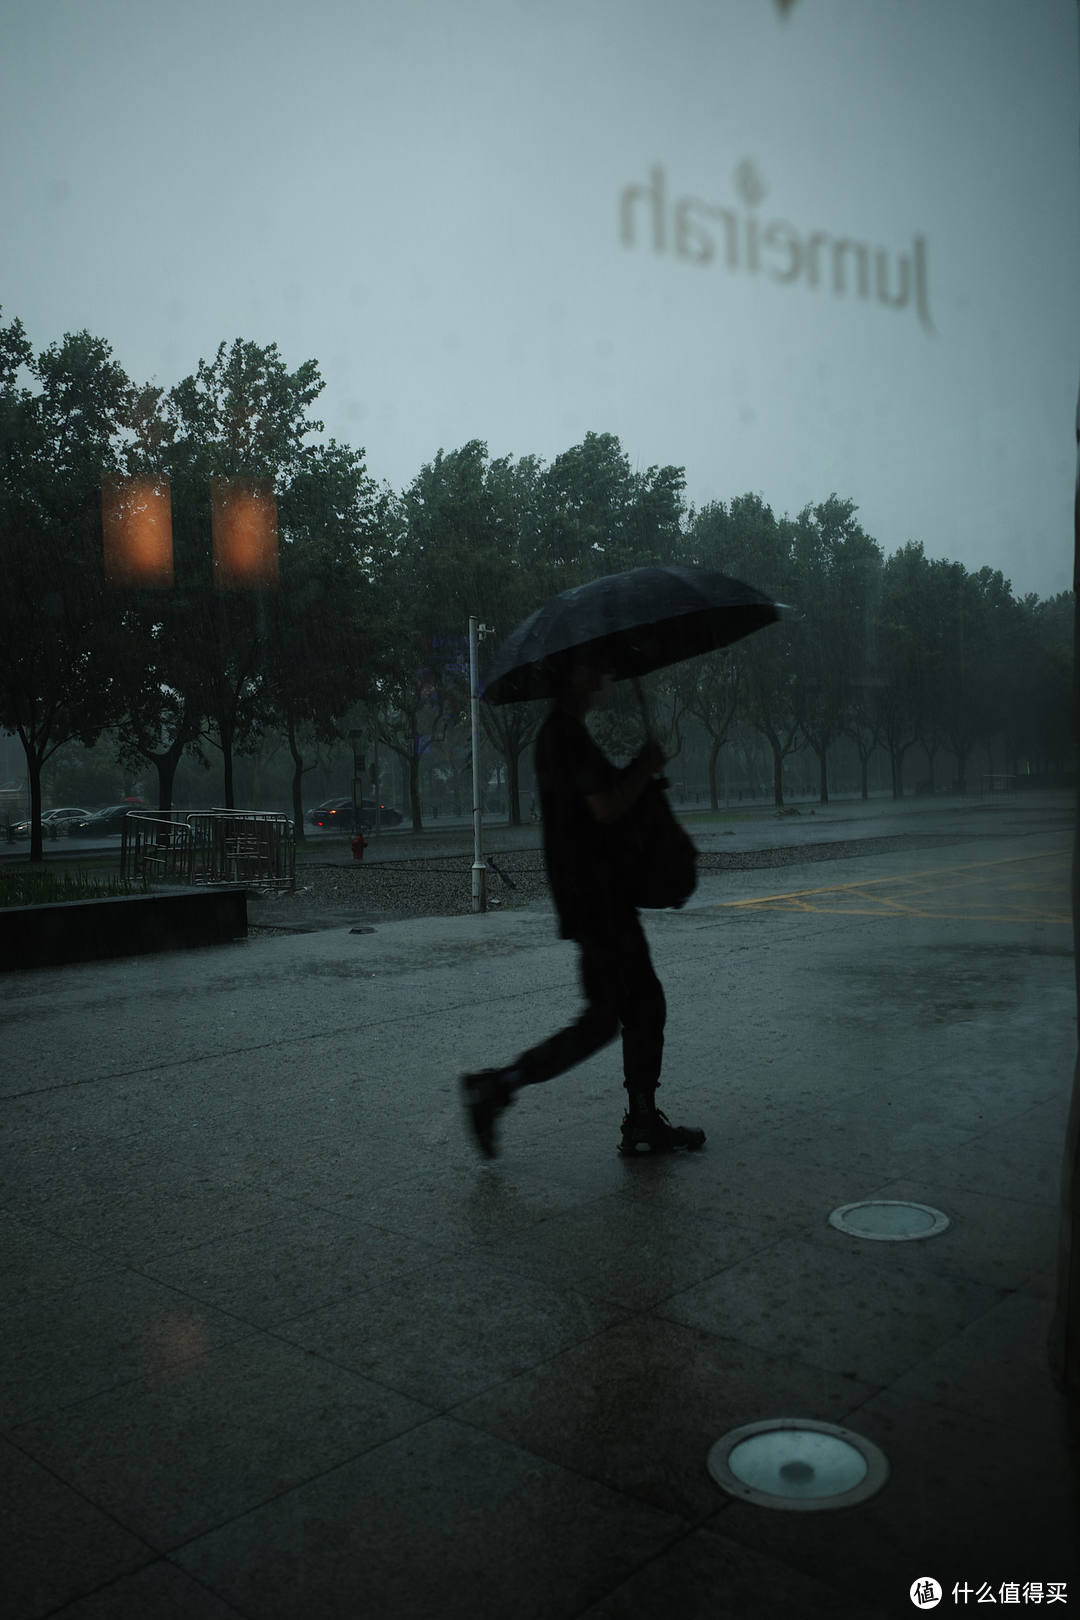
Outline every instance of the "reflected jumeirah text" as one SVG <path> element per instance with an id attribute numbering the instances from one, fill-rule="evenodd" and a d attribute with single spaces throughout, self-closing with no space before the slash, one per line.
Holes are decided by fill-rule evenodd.
<path id="1" fill-rule="evenodd" d="M 927 242 L 921 234 L 913 237 L 910 251 L 896 252 L 818 229 L 801 231 L 785 219 L 762 220 L 757 211 L 767 191 L 753 162 L 745 159 L 735 170 L 735 189 L 742 208 L 711 203 L 686 194 L 672 198 L 664 166 L 654 164 L 647 183 L 626 185 L 619 196 L 619 240 L 628 249 L 649 244 L 656 253 L 673 252 L 676 257 L 702 267 L 719 260 L 726 269 L 761 275 L 777 283 L 803 282 L 811 288 L 824 287 L 837 297 L 850 295 L 898 310 L 911 307 L 925 331 L 934 331 L 929 311 Z"/>

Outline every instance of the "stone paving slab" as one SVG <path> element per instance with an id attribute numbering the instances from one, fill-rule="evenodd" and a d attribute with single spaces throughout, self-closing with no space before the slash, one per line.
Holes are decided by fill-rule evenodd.
<path id="1" fill-rule="evenodd" d="M 663 1550 L 680 1532 L 680 1521 L 464 1424 L 441 1417 L 186 1546 L 176 1557 L 180 1565 L 242 1610 L 277 1620 L 307 1620 L 314 1615 L 347 1618 L 363 1611 L 366 1594 L 382 1620 L 433 1615 L 452 1620 L 515 1615 L 524 1620 L 570 1620 L 588 1602 L 598 1600 L 624 1573 Z"/>
<path id="2" fill-rule="evenodd" d="M 454 1416 L 521 1445 L 579 1472 L 697 1524 L 718 1513 L 717 1490 L 703 1463 L 702 1434 L 720 1435 L 740 1425 L 767 1398 L 778 1411 L 815 1411 L 823 1421 L 838 1421 L 856 1404 L 878 1391 L 848 1374 L 827 1374 L 799 1359 L 761 1351 L 742 1342 L 648 1315 L 619 1323 L 454 1409 Z"/>
<path id="3" fill-rule="evenodd" d="M 521 1098 L 504 1119 L 499 1159 L 480 1162 L 460 1117 L 457 1073 L 512 1054 L 577 1010 L 577 967 L 544 911 L 397 922 L 358 937 L 341 928 L 135 962 L 87 964 L 8 979 L 0 1108 L 0 1468 L 7 1604 L 15 1620 L 188 1620 L 439 1618 L 823 1615 L 876 1620 L 911 1614 L 910 1582 L 1074 1580 L 1076 1461 L 1071 1423 L 1046 1369 L 1062 1135 L 1075 1055 L 1075 996 L 1061 827 L 1017 807 L 982 817 L 978 839 L 932 854 L 953 909 L 947 922 L 919 915 L 912 851 L 819 864 L 711 878 L 688 909 L 646 923 L 670 1010 L 661 1106 L 709 1131 L 701 1154 L 630 1164 L 614 1152 L 621 1108 L 616 1050 Z M 877 1496 L 844 1512 L 778 1513 L 727 1498 L 705 1471 L 708 1448 L 724 1428 L 782 1414 L 842 1422 L 883 1446 L 891 1476 Z M 827 1226 L 831 1208 L 873 1196 L 915 1198 L 950 1215 L 943 1237 L 907 1245 L 861 1243 Z M 881 883 L 912 901 L 889 915 L 859 902 Z"/>
<path id="4" fill-rule="evenodd" d="M 259 1333 L 192 1355 L 188 1365 L 168 1367 L 9 1431 L 12 1442 L 72 1485 L 157 1550 L 169 1551 L 380 1445 L 429 1417 L 432 1409 L 271 1335 Z"/>

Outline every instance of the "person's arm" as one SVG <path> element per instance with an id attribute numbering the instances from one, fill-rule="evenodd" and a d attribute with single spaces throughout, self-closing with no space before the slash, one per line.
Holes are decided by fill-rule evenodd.
<path id="1" fill-rule="evenodd" d="M 634 806 L 651 779 L 662 770 L 666 760 L 660 745 L 653 738 L 649 738 L 640 753 L 620 774 L 615 786 L 607 792 L 586 795 L 586 802 L 595 819 L 602 824 L 609 824 L 620 819 Z"/>

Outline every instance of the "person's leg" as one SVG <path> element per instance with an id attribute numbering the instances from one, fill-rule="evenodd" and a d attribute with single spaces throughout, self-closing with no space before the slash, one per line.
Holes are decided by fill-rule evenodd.
<path id="1" fill-rule="evenodd" d="M 514 1076 L 515 1086 L 543 1083 L 575 1066 L 613 1040 L 618 1033 L 621 977 L 617 943 L 612 937 L 594 937 L 580 941 L 579 974 L 586 1005 L 577 1018 L 563 1030 L 520 1054 L 507 1071 Z"/>
<path id="2" fill-rule="evenodd" d="M 543 1083 L 579 1063 L 615 1038 L 619 1027 L 620 981 L 619 953 L 614 939 L 610 936 L 581 940 L 579 968 L 586 1007 L 573 1023 L 546 1040 L 520 1054 L 513 1063 L 501 1069 L 490 1069 L 462 1076 L 463 1097 L 473 1131 L 482 1152 L 490 1158 L 495 1154 L 495 1122 L 522 1086 Z"/>
<path id="3" fill-rule="evenodd" d="M 631 1113 L 652 1113 L 654 1094 L 660 1083 L 666 1018 L 666 1002 L 662 986 L 653 968 L 647 942 L 639 918 L 634 913 L 619 931 L 617 960 L 618 980 L 617 1006 L 622 1032 L 624 1086 L 628 1093 Z"/>
<path id="4" fill-rule="evenodd" d="M 696 1149 L 704 1146 L 705 1132 L 698 1128 L 675 1126 L 654 1106 L 663 1057 L 666 1005 L 663 989 L 653 967 L 640 919 L 635 915 L 619 933 L 619 1014 L 622 1025 L 624 1084 L 628 1094 L 628 1108 L 623 1123 L 619 1147 L 622 1154 L 668 1153 L 682 1149 Z"/>
<path id="5" fill-rule="evenodd" d="M 612 1040 L 622 1025 L 624 1085 L 628 1093 L 628 1111 L 623 1126 L 620 1151 L 631 1154 L 702 1147 L 705 1140 L 704 1130 L 674 1126 L 654 1107 L 663 1056 L 666 1005 L 662 986 L 653 968 L 645 936 L 636 913 L 631 913 L 613 930 L 598 937 L 581 941 L 580 974 L 587 1007 L 572 1024 L 521 1055 L 509 1066 L 462 1077 L 464 1099 L 479 1147 L 489 1157 L 495 1154 L 495 1122 L 522 1086 L 545 1082 L 587 1058 Z"/>

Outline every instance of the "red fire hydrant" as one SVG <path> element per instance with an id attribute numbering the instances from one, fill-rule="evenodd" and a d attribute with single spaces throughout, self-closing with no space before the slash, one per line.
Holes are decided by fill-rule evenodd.
<path id="1" fill-rule="evenodd" d="M 367 841 L 364 837 L 363 832 L 358 829 L 351 841 L 351 847 L 354 860 L 362 860 Z"/>

